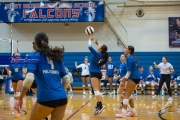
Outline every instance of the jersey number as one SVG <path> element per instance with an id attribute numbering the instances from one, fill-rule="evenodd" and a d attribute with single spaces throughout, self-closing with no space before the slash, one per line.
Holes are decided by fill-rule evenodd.
<path id="1" fill-rule="evenodd" d="M 53 60 L 52 60 L 47 57 L 48 64 L 52 65 L 51 66 L 51 69 L 55 69 L 54 68 Z"/>

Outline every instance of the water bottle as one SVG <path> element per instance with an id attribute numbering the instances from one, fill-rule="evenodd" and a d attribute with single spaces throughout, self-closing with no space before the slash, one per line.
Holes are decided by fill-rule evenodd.
<path id="1" fill-rule="evenodd" d="M 160 90 L 159 95 L 162 95 L 162 90 Z"/>
<path id="2" fill-rule="evenodd" d="M 137 94 L 137 90 L 134 90 L 134 94 L 136 97 Z"/>
<path id="3" fill-rule="evenodd" d="M 177 90 L 175 90 L 175 96 L 177 96 Z"/>

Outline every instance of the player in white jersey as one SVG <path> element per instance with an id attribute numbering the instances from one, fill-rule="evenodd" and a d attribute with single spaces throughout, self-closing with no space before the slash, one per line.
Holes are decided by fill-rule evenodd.
<path id="1" fill-rule="evenodd" d="M 91 89 L 90 79 L 89 74 L 89 67 L 90 63 L 88 63 L 88 57 L 86 56 L 84 60 L 84 63 L 83 63 L 79 65 L 78 66 L 76 61 L 75 63 L 76 69 L 81 68 L 82 68 L 81 79 L 82 77 L 82 83 L 83 91 L 83 95 L 86 95 L 85 87 L 85 83 L 87 80 L 89 91 L 90 96 L 92 94 Z"/>

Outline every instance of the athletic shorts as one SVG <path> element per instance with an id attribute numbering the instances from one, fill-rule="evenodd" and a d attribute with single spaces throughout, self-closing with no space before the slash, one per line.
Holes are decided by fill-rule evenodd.
<path id="1" fill-rule="evenodd" d="M 95 78 L 102 79 L 102 73 L 91 72 L 90 75 L 91 78 Z"/>
<path id="2" fill-rule="evenodd" d="M 23 79 L 25 78 L 21 78 L 20 80 L 15 80 L 11 79 L 13 80 L 11 81 L 16 83 L 21 80 L 21 81 L 25 80 Z"/>
<path id="3" fill-rule="evenodd" d="M 31 86 L 31 88 L 37 88 L 37 85 L 35 80 L 34 80 Z"/>
<path id="4" fill-rule="evenodd" d="M 140 81 L 140 79 L 129 79 L 132 81 L 137 85 Z"/>
<path id="5" fill-rule="evenodd" d="M 44 106 L 52 108 L 57 108 L 55 107 L 66 105 L 68 102 L 67 98 L 63 98 L 63 99 L 54 100 L 43 102 L 38 102 L 37 100 L 38 103 Z"/>
<path id="6" fill-rule="evenodd" d="M 88 75 L 81 75 L 81 77 L 85 77 L 85 78 L 90 76 Z"/>

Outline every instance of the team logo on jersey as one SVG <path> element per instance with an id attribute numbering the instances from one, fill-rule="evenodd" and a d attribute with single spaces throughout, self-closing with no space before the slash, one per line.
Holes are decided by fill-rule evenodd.
<path id="1" fill-rule="evenodd" d="M 143 17 L 145 14 L 144 10 L 140 8 L 141 9 L 137 9 L 136 12 L 136 16 L 139 17 Z"/>
<path id="2" fill-rule="evenodd" d="M 95 12 L 97 12 L 93 9 L 89 10 L 86 10 L 85 13 L 90 19 L 90 21 L 94 21 L 96 13 L 95 15 Z"/>
<path id="3" fill-rule="evenodd" d="M 10 10 L 6 13 L 8 14 L 8 20 L 11 22 L 15 22 L 13 21 L 14 17 L 19 13 L 16 11 L 15 11 Z"/>

